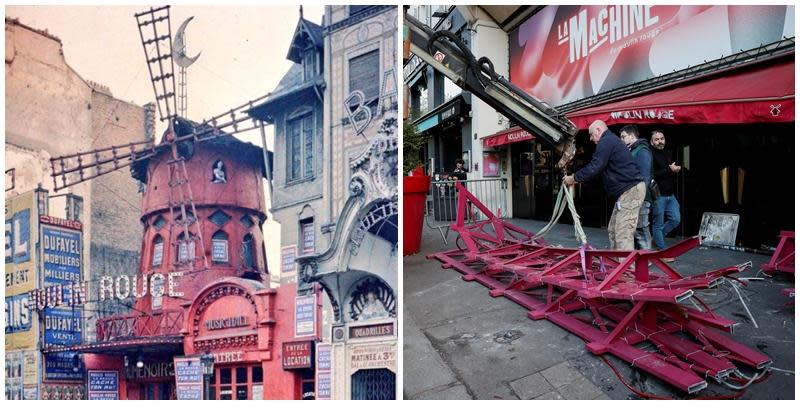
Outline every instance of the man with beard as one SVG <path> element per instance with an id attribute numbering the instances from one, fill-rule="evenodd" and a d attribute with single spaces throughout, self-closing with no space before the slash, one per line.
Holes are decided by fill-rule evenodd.
<path id="1" fill-rule="evenodd" d="M 654 177 L 658 185 L 660 193 L 653 206 L 653 240 L 658 250 L 666 248 L 665 240 L 666 235 L 676 228 L 680 222 L 680 207 L 675 195 L 675 174 L 681 171 L 681 166 L 676 165 L 669 150 L 665 149 L 665 137 L 662 130 L 652 131 L 651 144 L 653 148 L 653 161 Z M 671 263 L 675 258 L 663 260 Z"/>

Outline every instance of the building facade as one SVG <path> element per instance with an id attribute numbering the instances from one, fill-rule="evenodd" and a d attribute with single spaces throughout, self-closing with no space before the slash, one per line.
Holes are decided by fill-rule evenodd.
<path id="1" fill-rule="evenodd" d="M 327 6 L 322 25 L 317 25 L 300 16 L 287 58 L 295 63 L 266 102 L 253 108 L 252 115 L 275 126 L 276 172 L 272 213 L 281 226 L 282 280 L 298 279 L 298 295 L 305 296 L 321 287 L 323 307 L 322 340 L 319 345 L 317 374 L 317 399 L 390 399 L 396 396 L 397 322 L 397 70 L 396 66 L 397 10 L 395 6 Z M 310 166 L 312 171 L 297 191 L 292 170 L 304 172 Z M 321 116 L 321 131 L 315 133 L 320 127 L 314 120 Z"/>
<path id="2" fill-rule="evenodd" d="M 794 138 L 790 135 L 794 124 L 793 58 L 794 52 L 794 6 L 584 6 L 411 6 L 408 11 L 437 30 L 446 29 L 458 34 L 476 57 L 487 56 L 492 60 L 496 72 L 530 94 L 565 113 L 579 128 L 573 172 L 589 162 L 595 146 L 588 140 L 587 129 L 593 119 L 604 119 L 616 133 L 625 124 L 636 124 L 647 139 L 651 131 L 659 129 L 665 133 L 672 156 L 684 169 L 677 178 L 677 195 L 683 219 L 676 235 L 697 235 L 706 211 L 739 215 L 738 244 L 753 248 L 776 245 L 779 231 L 793 227 L 792 198 L 761 199 L 770 192 L 765 167 L 792 174 Z M 471 101 L 471 117 L 456 121 L 440 119 L 452 109 L 452 97 L 432 70 L 415 62 L 414 56 L 406 63 L 404 75 L 408 88 L 410 120 L 421 131 L 432 136 L 423 157 L 431 174 L 449 172 L 448 161 L 456 157 L 457 137 L 461 131 L 462 158 L 471 157 L 469 179 L 499 175 L 507 181 L 507 212 L 518 218 L 550 219 L 561 180 L 552 151 L 530 134 L 480 108 L 480 101 Z M 576 201 L 584 224 L 601 227 L 607 223 L 613 207 L 597 181 L 577 187 Z M 685 53 L 684 43 L 699 44 L 694 52 Z M 487 170 L 493 162 L 500 170 Z"/>
<path id="3" fill-rule="evenodd" d="M 82 183 L 53 193 L 49 158 L 111 145 L 140 141 L 146 138 L 148 124 L 152 119 L 147 109 L 115 98 L 107 87 L 84 79 L 67 64 L 61 41 L 54 35 L 28 26 L 17 20 L 6 18 L 5 80 L 6 86 L 5 123 L 6 201 L 38 191 L 42 201 L 40 214 L 81 222 L 82 227 L 80 279 L 106 275 L 135 274 L 139 257 L 141 228 L 138 224 L 138 213 L 141 200 L 136 182 L 124 173 L 112 173 L 93 182 Z M 44 346 L 44 337 L 37 334 L 33 339 L 6 338 L 6 355 L 25 359 L 18 370 L 25 375 L 24 391 L 7 392 L 7 397 L 36 399 L 46 391 L 62 390 L 75 396 L 83 382 L 72 379 L 46 379 L 48 368 L 56 368 L 58 364 L 43 362 L 41 350 Z M 94 322 L 101 316 L 109 314 L 125 303 L 106 304 L 88 303 L 80 313 L 80 327 L 85 337 L 94 335 Z M 34 260 L 25 269 L 30 270 L 28 287 L 7 286 L 6 298 L 43 286 L 44 280 L 40 272 L 42 263 Z M 34 214 L 29 220 L 33 227 L 28 234 L 34 252 L 38 250 L 39 216 Z M 37 323 L 41 320 L 33 312 L 28 318 Z M 6 327 L 6 337 L 17 335 Z M 131 225 L 120 229 L 119 222 Z M 8 288 L 15 290 L 11 296 Z"/>

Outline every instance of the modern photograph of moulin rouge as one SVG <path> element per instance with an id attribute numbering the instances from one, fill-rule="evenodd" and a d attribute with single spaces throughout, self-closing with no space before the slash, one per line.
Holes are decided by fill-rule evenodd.
<path id="1" fill-rule="evenodd" d="M 5 398 L 15 400 L 131 400 L 392 399 L 397 398 L 398 232 L 398 130 L 397 5 L 332 6 L 311 5 L 279 7 L 175 6 L 95 7 L 6 6 L 5 185 L 6 250 Z"/>
<path id="2" fill-rule="evenodd" d="M 791 5 L 540 5 L 416 5 L 403 7 L 404 154 L 403 311 L 404 399 L 795 399 L 794 271 L 795 177 L 795 7 Z"/>

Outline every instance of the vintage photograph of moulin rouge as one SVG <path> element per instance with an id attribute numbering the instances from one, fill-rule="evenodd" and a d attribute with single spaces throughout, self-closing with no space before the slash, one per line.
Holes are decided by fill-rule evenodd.
<path id="1" fill-rule="evenodd" d="M 395 399 L 397 390 L 398 238 L 398 132 L 397 5 L 327 6 L 313 5 L 281 7 L 166 6 L 150 7 L 6 7 L 5 184 L 6 251 L 5 398 L 30 400 L 119 399 Z"/>
<path id="2" fill-rule="evenodd" d="M 621 400 L 626 399 L 795 399 L 794 252 L 796 155 L 795 90 L 795 5 L 601 5 L 406 5 L 403 15 L 404 103 L 403 148 L 403 254 L 403 393 L 409 399 Z"/>

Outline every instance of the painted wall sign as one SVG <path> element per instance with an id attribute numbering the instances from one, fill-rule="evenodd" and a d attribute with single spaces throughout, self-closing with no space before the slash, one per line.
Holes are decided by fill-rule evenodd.
<path id="1" fill-rule="evenodd" d="M 217 330 L 221 329 L 234 328 L 249 325 L 248 320 L 246 316 L 236 316 L 227 318 L 206 320 L 205 325 L 207 330 Z"/>
<path id="2" fill-rule="evenodd" d="M 174 365 L 176 385 L 176 395 L 178 400 L 203 400 L 203 377 L 200 356 L 176 356 L 174 359 Z"/>
<path id="3" fill-rule="evenodd" d="M 39 222 L 42 224 L 52 225 L 64 228 L 79 230 L 79 231 L 83 229 L 82 223 L 80 221 L 68 220 L 66 219 L 53 217 L 45 215 L 39 215 Z"/>
<path id="4" fill-rule="evenodd" d="M 38 225 L 34 219 L 38 217 L 37 208 L 36 193 L 32 191 L 5 200 L 5 298 L 6 302 L 5 345 L 5 351 L 35 348 L 37 343 L 38 329 L 38 317 L 32 312 L 33 306 L 27 293 L 36 288 L 36 279 L 37 259 L 33 251 L 36 245 L 38 233 Z"/>
<path id="5" fill-rule="evenodd" d="M 310 294 L 308 295 L 296 297 L 295 308 L 295 337 L 299 337 L 314 336 L 316 333 L 316 294 Z"/>
<path id="6" fill-rule="evenodd" d="M 312 341 L 303 341 L 301 342 L 284 342 L 282 346 L 282 363 L 283 369 L 304 369 L 312 367 L 313 343 Z"/>
<path id="7" fill-rule="evenodd" d="M 75 366 L 74 357 L 77 353 L 73 352 L 59 352 L 59 353 L 44 354 L 44 368 L 45 372 L 44 379 L 54 381 L 83 381 L 85 371 L 83 362 L 79 360 L 77 370 L 74 369 Z"/>
<path id="8" fill-rule="evenodd" d="M 89 370 L 87 378 L 88 392 L 88 400 L 115 400 L 119 399 L 119 380 L 117 371 L 109 370 Z"/>
<path id="9" fill-rule="evenodd" d="M 554 106 L 585 98 L 596 94 L 699 64 L 744 50 L 748 50 L 794 35 L 794 7 L 785 5 L 615 5 L 611 6 L 603 5 L 550 5 L 538 12 L 510 33 L 510 77 L 512 82 L 536 97 Z M 687 44 L 694 44 L 688 51 Z"/>
<path id="10" fill-rule="evenodd" d="M 349 339 L 358 338 L 366 338 L 384 336 L 393 336 L 395 332 L 395 327 L 394 323 L 385 323 L 374 325 L 354 326 L 349 328 Z"/>
<path id="11" fill-rule="evenodd" d="M 44 311 L 44 315 L 45 345 L 52 345 L 67 346 L 80 344 L 82 340 L 82 311 L 78 309 L 49 308 Z"/>
<path id="12" fill-rule="evenodd" d="M 384 368 L 395 369 L 396 365 L 396 346 L 392 344 L 388 345 L 384 344 L 382 345 L 375 345 L 352 347 L 350 354 L 350 367 L 354 370 L 361 369 Z"/>
<path id="13" fill-rule="evenodd" d="M 42 262 L 44 273 L 44 280 L 45 284 L 65 284 L 77 282 L 81 280 L 81 267 L 82 250 L 81 235 L 80 231 L 65 230 L 46 225 L 41 225 L 42 233 L 40 241 L 42 248 Z"/>
<path id="14" fill-rule="evenodd" d="M 297 245 L 293 245 L 289 246 L 285 246 L 281 248 L 281 273 L 290 273 L 296 271 L 296 264 L 295 260 L 297 255 Z"/>

